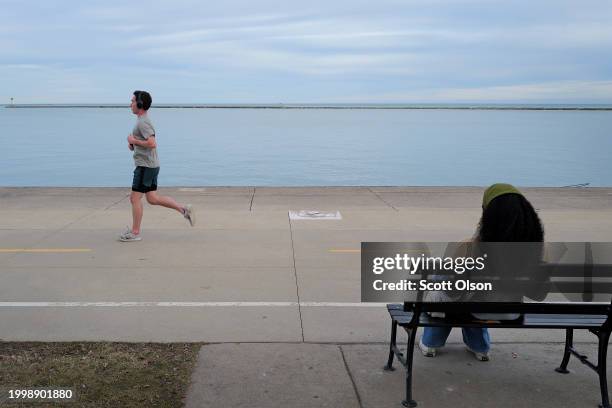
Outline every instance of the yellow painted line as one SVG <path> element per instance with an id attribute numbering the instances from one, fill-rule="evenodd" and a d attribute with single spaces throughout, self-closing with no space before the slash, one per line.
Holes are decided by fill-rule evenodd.
<path id="1" fill-rule="evenodd" d="M 359 253 L 362 251 L 359 249 L 329 249 L 328 252 L 333 253 Z M 410 253 L 417 253 L 422 251 L 415 249 L 414 249 L 407 249 L 403 252 Z"/>
<path id="2" fill-rule="evenodd" d="M 83 248 L 24 248 L 0 248 L 0 253 L 76 253 L 91 252 L 93 249 Z"/>

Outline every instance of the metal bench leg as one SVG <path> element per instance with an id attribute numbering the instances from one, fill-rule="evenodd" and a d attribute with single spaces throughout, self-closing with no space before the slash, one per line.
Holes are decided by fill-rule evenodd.
<path id="1" fill-rule="evenodd" d="M 394 348 L 396 345 L 397 325 L 397 321 L 396 321 L 392 319 L 392 326 L 390 343 L 389 350 L 389 354 L 388 361 L 385 367 L 384 366 L 384 370 L 389 371 L 393 371 L 395 370 L 392 365 L 393 364 L 394 354 Z"/>
<path id="2" fill-rule="evenodd" d="M 609 329 L 600 331 L 598 335 L 599 339 L 598 350 L 598 362 L 597 369 L 599 377 L 600 382 L 600 386 L 602 398 L 602 404 L 598 406 L 601 408 L 610 408 L 607 380 L 606 366 L 606 362 L 608 343 L 611 334 Z"/>
<path id="3" fill-rule="evenodd" d="M 566 329 L 566 336 L 564 353 L 562 361 L 560 367 L 555 369 L 558 373 L 567 374 L 570 372 L 566 369 L 571 355 L 571 350 L 573 346 L 573 329 Z"/>
<path id="4" fill-rule="evenodd" d="M 406 354 L 406 399 L 402 401 L 402 406 L 412 408 L 417 406 L 417 402 L 412 399 L 412 378 L 413 358 L 415 341 L 417 329 L 418 328 L 414 327 L 408 330 L 408 340 Z"/>

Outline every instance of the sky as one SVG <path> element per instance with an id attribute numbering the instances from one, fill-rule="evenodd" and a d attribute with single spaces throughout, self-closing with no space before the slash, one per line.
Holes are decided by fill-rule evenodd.
<path id="1" fill-rule="evenodd" d="M 181 0 L 169 1 L 56 1 L 0 0 L 0 104 L 14 103 L 127 103 L 136 88 L 150 91 L 155 103 L 569 103 L 612 103 L 612 2 L 608 0 L 396 0 L 222 1 Z"/>

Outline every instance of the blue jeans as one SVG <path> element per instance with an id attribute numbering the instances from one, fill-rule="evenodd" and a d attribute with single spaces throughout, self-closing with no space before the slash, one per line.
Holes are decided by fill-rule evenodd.
<path id="1" fill-rule="evenodd" d="M 463 338 L 464 342 L 472 351 L 484 353 L 489 351 L 491 342 L 487 328 L 462 328 Z M 449 335 L 452 329 L 451 327 L 425 327 L 422 339 L 423 344 L 428 347 L 438 348 L 444 346 Z"/>

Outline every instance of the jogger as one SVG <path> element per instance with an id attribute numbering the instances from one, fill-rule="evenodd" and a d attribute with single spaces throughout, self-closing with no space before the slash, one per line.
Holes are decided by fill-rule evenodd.
<path id="1" fill-rule="evenodd" d="M 140 232 L 143 213 L 142 196 L 146 196 L 147 202 L 152 205 L 157 205 L 176 210 L 188 220 L 192 227 L 195 223 L 195 214 L 191 206 L 179 204 L 171 197 L 157 195 L 157 179 L 160 169 L 156 146 L 155 130 L 147 112 L 151 105 L 152 99 L 149 93 L 145 91 L 134 91 L 131 101 L 131 110 L 137 117 L 137 121 L 132 133 L 127 138 L 129 150 L 134 151 L 135 170 L 133 175 L 132 190 L 130 197 L 133 221 L 132 227 L 127 229 L 120 237 L 121 241 L 125 242 L 141 240 Z"/>

